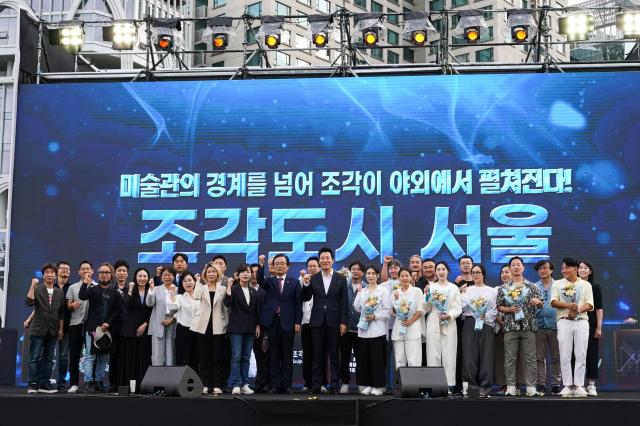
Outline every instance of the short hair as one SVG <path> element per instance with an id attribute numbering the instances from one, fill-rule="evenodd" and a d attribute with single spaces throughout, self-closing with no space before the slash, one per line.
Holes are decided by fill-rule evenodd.
<path id="1" fill-rule="evenodd" d="M 164 274 L 164 272 L 168 272 L 172 274 L 174 277 L 175 278 L 177 274 L 177 272 L 173 266 L 169 265 L 165 265 L 161 267 L 160 271 L 160 275 Z"/>
<path id="2" fill-rule="evenodd" d="M 410 260 L 417 257 L 420 261 L 422 261 L 421 256 L 418 254 L 414 254 L 409 257 L 409 261 L 412 261 Z"/>
<path id="3" fill-rule="evenodd" d="M 388 267 L 389 269 L 394 266 L 396 266 L 400 268 L 403 268 L 403 266 L 401 262 L 397 259 L 394 258 L 394 259 L 389 262 Z"/>
<path id="4" fill-rule="evenodd" d="M 250 265 L 246 263 L 242 263 L 236 268 L 235 273 L 238 274 L 239 274 L 248 270 L 250 271 L 251 269 Z"/>
<path id="5" fill-rule="evenodd" d="M 458 259 L 458 263 L 460 264 L 462 260 L 467 259 L 469 259 L 473 265 L 474 262 L 473 259 L 471 256 L 465 254 Z"/>
<path id="6" fill-rule="evenodd" d="M 451 270 L 447 262 L 443 261 L 438 261 L 436 264 L 436 269 L 438 265 L 442 265 L 446 268 L 449 273 Z"/>
<path id="7" fill-rule="evenodd" d="M 133 276 L 133 280 L 136 285 L 138 285 L 137 277 L 138 273 L 142 271 L 146 272 L 148 279 L 148 280 L 145 286 L 147 287 L 149 286 L 149 282 L 153 279 L 152 278 L 149 272 L 146 268 L 142 267 L 140 267 L 136 269 Z"/>
<path id="8" fill-rule="evenodd" d="M 222 274 L 218 267 L 212 262 L 214 261 L 209 261 L 211 262 L 206 263 L 202 271 L 201 276 L 205 283 L 206 281 L 206 275 L 207 271 L 209 268 L 213 268 L 216 273 L 216 277 L 217 276 L 216 280 L 220 280 L 222 278 Z"/>
<path id="9" fill-rule="evenodd" d="M 55 266 L 58 268 L 62 265 L 66 265 L 70 267 L 71 267 L 71 265 L 68 261 L 64 260 L 61 260 L 57 262 Z"/>
<path id="10" fill-rule="evenodd" d="M 47 263 L 42 266 L 41 271 L 42 275 L 44 275 L 45 271 L 48 270 L 53 270 L 54 273 L 57 273 L 58 268 L 52 263 Z"/>
<path id="11" fill-rule="evenodd" d="M 500 273 L 501 272 L 505 269 L 509 269 L 509 264 L 503 264 L 500 269 Z"/>
<path id="12" fill-rule="evenodd" d="M 578 268 L 579 267 L 579 263 L 573 258 L 569 257 L 565 257 L 562 261 L 566 267 L 574 267 Z"/>
<path id="13" fill-rule="evenodd" d="M 487 275 L 485 266 L 481 263 L 477 263 L 473 264 L 472 269 L 472 271 L 474 267 L 478 267 L 479 268 L 484 279 L 486 279 L 486 277 Z"/>
<path id="14" fill-rule="evenodd" d="M 578 263 L 578 265 L 582 263 L 583 264 L 587 266 L 590 270 L 590 273 L 587 280 L 588 282 L 593 284 L 593 281 L 592 281 L 594 273 L 594 269 L 590 263 L 588 261 L 584 260 L 580 260 Z"/>
<path id="15" fill-rule="evenodd" d="M 353 266 L 358 266 L 362 272 L 365 272 L 365 268 L 363 263 L 359 261 L 354 261 L 349 265 L 349 269 L 350 271 Z"/>
<path id="16" fill-rule="evenodd" d="M 370 264 L 364 269 L 365 273 L 370 269 L 372 269 L 378 276 L 380 273 L 380 271 L 378 266 L 374 264 Z"/>
<path id="17" fill-rule="evenodd" d="M 179 257 L 182 257 L 185 262 L 187 263 L 189 262 L 188 255 L 184 253 L 180 252 L 176 253 L 175 253 L 172 258 L 172 263 L 176 261 Z"/>
<path id="18" fill-rule="evenodd" d="M 181 283 L 183 282 L 185 277 L 190 276 L 194 281 L 194 286 L 197 282 L 196 281 L 195 275 L 191 272 L 189 271 L 185 271 L 181 276 Z"/>
<path id="19" fill-rule="evenodd" d="M 329 253 L 332 259 L 333 259 L 333 252 L 331 248 L 327 247 L 322 247 L 318 252 L 318 258 L 324 253 Z"/>
<path id="20" fill-rule="evenodd" d="M 273 257 L 272 262 L 275 262 L 275 258 L 276 259 L 280 257 L 282 257 L 285 259 L 287 266 L 290 264 L 290 261 L 288 256 L 283 253 L 278 253 Z"/>
<path id="21" fill-rule="evenodd" d="M 81 268 L 83 264 L 88 264 L 93 270 L 93 267 L 92 262 L 86 259 L 83 259 L 79 264 L 79 269 Z"/>
<path id="22" fill-rule="evenodd" d="M 427 258 L 423 260 L 422 261 L 423 264 L 427 262 L 431 262 L 434 263 L 435 266 L 436 262 L 434 259 L 430 258 Z"/>
<path id="23" fill-rule="evenodd" d="M 225 257 L 226 256 L 220 255 L 222 254 L 218 254 L 214 256 L 211 261 L 213 262 L 219 259 L 220 259 L 225 263 L 223 264 L 227 265 L 227 261 Z"/>
<path id="24" fill-rule="evenodd" d="M 524 262 L 522 258 L 518 256 L 515 256 L 511 258 L 508 263 L 508 266 L 511 267 L 513 261 L 518 260 L 524 265 Z"/>
<path id="25" fill-rule="evenodd" d="M 535 264 L 534 269 L 536 272 L 546 264 L 548 264 L 551 271 L 554 271 L 554 264 L 550 261 L 547 259 L 542 259 Z"/>
<path id="26" fill-rule="evenodd" d="M 250 264 L 250 267 L 253 269 L 255 267 L 259 268 L 261 266 L 257 263 L 254 263 Z"/>
<path id="27" fill-rule="evenodd" d="M 127 272 L 130 268 L 130 266 L 126 260 L 118 260 L 113 264 L 114 270 L 117 270 L 119 267 L 124 266 L 127 270 Z"/>
<path id="28" fill-rule="evenodd" d="M 306 261 L 306 265 L 308 269 L 309 262 L 314 261 L 318 263 L 319 265 L 319 257 L 317 256 L 310 256 Z"/>

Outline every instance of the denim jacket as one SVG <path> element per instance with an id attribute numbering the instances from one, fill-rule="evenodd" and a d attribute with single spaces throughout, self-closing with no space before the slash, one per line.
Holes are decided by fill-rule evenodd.
<path id="1" fill-rule="evenodd" d="M 539 281 L 534 284 L 538 289 L 541 299 L 544 303 L 543 308 L 538 310 L 536 314 L 536 318 L 538 329 L 556 329 L 556 309 L 551 306 L 551 290 L 553 283 L 546 291 L 543 282 Z"/>

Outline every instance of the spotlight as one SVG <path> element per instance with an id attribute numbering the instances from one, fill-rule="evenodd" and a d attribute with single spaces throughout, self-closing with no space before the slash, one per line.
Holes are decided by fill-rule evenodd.
<path id="1" fill-rule="evenodd" d="M 510 28 L 510 34 L 504 36 L 506 37 L 510 37 L 511 41 L 515 43 L 525 43 L 530 42 L 533 37 L 537 34 L 537 25 L 533 16 L 533 11 L 526 9 L 513 9 L 507 11 L 507 27 Z"/>
<path id="2" fill-rule="evenodd" d="M 177 45 L 181 43 L 182 39 L 179 35 L 179 33 L 182 29 L 181 21 L 177 18 L 149 18 L 152 26 L 152 39 L 155 45 L 156 49 L 165 51 L 174 49 Z"/>
<path id="3" fill-rule="evenodd" d="M 224 50 L 228 46 L 229 38 L 233 33 L 232 25 L 233 23 L 233 18 L 220 16 L 218 17 L 213 17 L 207 20 L 207 26 L 203 32 L 202 40 L 208 44 L 209 38 L 210 36 L 213 50 Z"/>
<path id="4" fill-rule="evenodd" d="M 312 41 L 315 46 L 319 48 L 326 47 L 329 40 L 329 33 L 331 29 L 332 20 L 332 16 L 327 14 L 321 14 L 317 15 L 311 15 L 307 17 L 311 34 Z"/>
<path id="5" fill-rule="evenodd" d="M 112 48 L 116 50 L 132 50 L 134 47 L 138 39 L 137 28 L 134 21 L 114 21 L 111 26 L 103 27 L 103 40 L 112 42 Z"/>
<path id="6" fill-rule="evenodd" d="M 256 36 L 258 38 L 263 38 L 265 45 L 271 49 L 276 49 L 279 47 L 281 40 L 281 33 L 284 21 L 284 17 L 278 16 L 263 16 L 259 19 L 261 20 L 261 26 Z"/>
<path id="7" fill-rule="evenodd" d="M 416 46 L 424 46 L 431 36 L 428 34 L 435 35 L 437 32 L 429 20 L 427 12 L 413 12 L 405 15 L 405 21 L 403 31 L 403 36 Z"/>
<path id="8" fill-rule="evenodd" d="M 593 14 L 587 13 L 574 13 L 576 14 L 567 15 L 559 18 L 559 33 L 564 35 L 567 37 L 567 41 L 578 41 L 587 40 L 589 33 L 594 31 L 595 27 L 595 18 Z"/>
<path id="9" fill-rule="evenodd" d="M 480 38 L 488 32 L 486 23 L 483 16 L 482 10 L 472 9 L 470 10 L 461 10 L 458 12 L 459 20 L 456 26 L 452 31 L 452 35 L 459 38 L 463 38 L 468 43 L 476 43 L 482 39 Z"/>
<path id="10" fill-rule="evenodd" d="M 623 38 L 638 38 L 640 35 L 640 10 L 628 10 L 623 11 L 616 14 L 616 25 L 618 30 L 623 32 Z"/>
<path id="11" fill-rule="evenodd" d="M 356 23 L 355 32 L 360 32 L 363 44 L 367 47 L 373 47 L 377 45 L 380 40 L 380 29 L 384 28 L 381 23 L 382 13 L 362 13 L 360 14 L 356 14 L 354 19 Z"/>
<path id="12" fill-rule="evenodd" d="M 59 45 L 71 52 L 78 52 L 83 44 L 84 42 L 84 35 L 83 24 L 78 22 L 71 22 L 48 29 L 49 41 L 52 45 Z"/>

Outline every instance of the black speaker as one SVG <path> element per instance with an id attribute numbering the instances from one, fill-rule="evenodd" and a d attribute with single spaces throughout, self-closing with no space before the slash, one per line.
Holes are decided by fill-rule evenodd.
<path id="1" fill-rule="evenodd" d="M 401 367 L 397 369 L 396 376 L 395 397 L 400 398 L 416 398 L 422 394 L 432 398 L 441 397 L 446 397 L 448 394 L 448 388 L 444 368 L 442 367 Z"/>
<path id="2" fill-rule="evenodd" d="M 16 370 L 16 360 L 18 341 L 18 331 L 15 329 L 0 328 L 0 385 L 15 386 Z"/>
<path id="3" fill-rule="evenodd" d="M 142 381 L 140 388 L 141 393 L 146 394 L 151 394 L 160 393 L 166 396 L 193 397 L 201 395 L 203 390 L 203 384 L 196 372 L 190 366 L 156 367 L 150 366 L 147 371 Z"/>

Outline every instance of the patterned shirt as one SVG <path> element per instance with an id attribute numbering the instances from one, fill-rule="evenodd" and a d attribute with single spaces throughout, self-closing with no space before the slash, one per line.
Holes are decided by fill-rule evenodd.
<path id="1" fill-rule="evenodd" d="M 536 286 L 529 281 L 525 279 L 523 285 L 528 290 L 521 307 L 524 315 L 524 319 L 516 321 L 514 313 L 503 313 L 504 323 L 504 332 L 515 331 L 537 331 L 536 313 L 538 308 L 530 304 L 530 299 L 535 298 L 541 299 L 540 294 Z M 505 293 L 510 286 L 514 285 L 514 282 L 509 282 L 499 288 L 497 300 L 497 306 L 510 307 L 510 305 L 506 300 Z"/>

